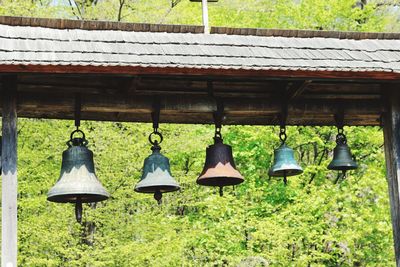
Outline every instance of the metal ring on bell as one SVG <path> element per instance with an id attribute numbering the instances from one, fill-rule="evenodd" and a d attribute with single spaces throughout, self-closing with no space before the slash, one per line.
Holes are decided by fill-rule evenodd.
<path id="1" fill-rule="evenodd" d="M 149 142 L 153 145 L 158 145 L 162 143 L 163 139 L 163 135 L 159 132 L 156 130 L 154 131 L 150 134 L 148 138 Z M 155 140 L 153 140 L 153 135 L 158 136 L 160 140 L 159 141 Z"/>

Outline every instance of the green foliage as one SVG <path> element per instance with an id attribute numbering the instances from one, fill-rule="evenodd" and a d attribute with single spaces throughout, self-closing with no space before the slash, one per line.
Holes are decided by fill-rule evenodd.
<path id="1" fill-rule="evenodd" d="M 289 142 L 302 160 L 305 171 L 303 175 L 289 178 L 289 184 L 285 187 L 280 179 L 268 177 L 267 172 L 272 160 L 273 148 L 279 144 L 277 127 L 223 127 L 224 140 L 233 146 L 237 165 L 247 182 L 235 188 L 226 188 L 224 196 L 220 198 L 216 189 L 199 187 L 194 183 L 204 164 L 205 148 L 211 141 L 213 129 L 207 126 L 160 125 L 165 137 L 161 151 L 171 159 L 172 173 L 182 185 L 181 192 L 166 194 L 163 205 L 159 207 L 150 195 L 138 194 L 133 191 L 134 184 L 138 181 L 144 158 L 150 153 L 147 135 L 151 130 L 150 124 L 84 122 L 82 128 L 86 133 L 95 156 L 97 175 L 112 194 L 112 199 L 97 204 L 95 209 L 86 205 L 82 228 L 75 222 L 72 205 L 46 202 L 46 192 L 57 180 L 63 148 L 74 123 L 64 121 L 19 119 L 19 156 L 19 265 L 24 266 L 90 266 L 233 266 L 246 259 L 257 256 L 275 266 L 367 266 L 388 266 L 394 263 L 386 181 L 384 175 L 381 131 L 376 128 L 346 128 L 353 151 L 360 161 L 360 168 L 342 181 L 337 179 L 336 174 L 325 170 L 331 156 L 323 151 L 332 149 L 335 130 L 328 127 L 288 127 Z M 95 224 L 94 234 L 88 229 Z"/>
<path id="2" fill-rule="evenodd" d="M 385 177 L 382 132 L 377 128 L 345 128 L 353 152 L 361 167 L 343 180 L 336 173 L 326 170 L 334 145 L 335 129 L 328 127 L 288 127 L 288 144 L 293 147 L 304 169 L 303 175 L 289 178 L 288 187 L 279 179 L 268 177 L 268 169 L 272 163 L 273 151 L 279 144 L 277 127 L 234 126 L 223 128 L 224 141 L 233 146 L 237 167 L 247 180 L 234 188 L 225 188 L 224 197 L 219 197 L 216 189 L 196 186 L 195 181 L 203 166 L 206 146 L 212 142 L 213 127 L 201 125 L 160 125 L 166 140 L 162 144 L 162 152 L 171 159 L 172 172 L 183 188 L 179 193 L 164 194 L 164 203 L 159 207 L 151 196 L 135 193 L 132 188 L 139 179 L 144 158 L 150 153 L 147 136 L 152 129 L 150 124 L 84 122 L 81 128 L 87 133 L 90 149 L 94 152 L 97 175 L 112 195 L 108 201 L 84 207 L 84 221 L 82 226 L 75 223 L 73 205 L 46 202 L 47 191 L 58 179 L 62 152 L 74 124 L 70 121 L 19 119 L 19 229 L 19 266 L 260 266 L 267 261 L 271 266 L 390 266 L 394 264 L 387 186 Z M 211 25 L 221 26 L 370 31 L 379 31 L 393 28 L 393 16 L 386 16 L 385 8 L 372 2 L 361 8 L 356 6 L 356 0 L 308 0 L 294 1 L 272 0 L 221 0 L 216 4 L 210 4 Z M 172 7 L 170 1 L 163 0 L 89 1 L 72 1 L 0 0 L 0 14 L 91 19 L 105 19 L 141 22 L 201 24 L 201 5 L 182 0 Z"/>

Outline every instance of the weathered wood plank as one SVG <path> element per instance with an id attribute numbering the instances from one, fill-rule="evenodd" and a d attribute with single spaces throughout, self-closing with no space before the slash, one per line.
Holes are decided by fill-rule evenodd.
<path id="1" fill-rule="evenodd" d="M 387 173 L 387 178 L 389 189 L 390 205 L 392 221 L 394 242 L 395 253 L 397 266 L 400 267 L 400 197 L 399 193 L 400 187 L 399 180 L 400 182 L 400 92 L 393 90 L 387 97 L 387 103 L 388 109 L 384 117 L 384 133 L 385 153 Z"/>
<path id="2" fill-rule="evenodd" d="M 286 96 L 287 100 L 290 101 L 301 95 L 307 88 L 312 82 L 312 80 L 307 80 L 303 81 L 294 83 L 287 89 Z"/>
<path id="3" fill-rule="evenodd" d="M 400 73 L 395 72 L 373 71 L 354 72 L 348 71 L 330 71 L 294 70 L 238 69 L 226 69 L 220 68 L 216 69 L 208 68 L 199 68 L 183 67 L 179 68 L 175 67 L 153 67 L 131 66 L 102 66 L 80 65 L 22 65 L 4 64 L 0 66 L 0 73 L 51 73 L 76 74 L 80 73 L 85 74 L 89 73 L 96 74 L 142 75 L 180 75 L 203 76 L 216 77 L 214 76 L 235 77 L 264 77 L 287 78 L 315 79 L 319 78 L 324 79 L 337 79 L 346 80 L 350 79 L 354 80 L 358 79 L 363 80 L 367 79 L 380 80 L 400 80 Z"/>
<path id="4" fill-rule="evenodd" d="M 164 24 L 162 25 L 158 24 L 136 23 L 117 22 L 101 21 L 86 21 L 62 19 L 33 18 L 27 17 L 0 16 L 0 24 L 16 26 L 20 25 L 25 26 L 38 26 L 57 29 L 73 29 L 96 30 L 120 30 L 124 31 L 167 32 L 194 33 L 200 33 L 204 32 L 204 27 L 196 25 L 172 25 Z"/>
<path id="5" fill-rule="evenodd" d="M 88 112 L 83 112 L 81 115 L 83 120 L 126 122 L 145 122 L 149 123 L 150 113 L 122 113 L 116 112 L 110 113 Z M 223 124 L 226 125 L 278 125 L 277 114 L 253 115 L 227 114 Z M 185 113 L 183 117 L 181 113 L 170 113 L 168 114 L 163 114 L 159 121 L 162 123 L 194 124 L 213 124 L 213 120 L 212 113 Z M 336 124 L 333 115 L 326 114 L 319 116 L 303 116 L 300 114 L 292 114 L 290 118 L 287 119 L 287 125 L 316 126 L 335 126 Z M 378 126 L 380 123 L 380 116 L 357 116 L 355 115 L 345 120 L 345 125 L 360 126 Z M 38 112 L 26 114 L 26 115 L 18 113 L 19 117 L 55 119 L 66 119 L 73 120 L 73 111 L 67 113 L 63 112 Z"/>
<path id="6" fill-rule="evenodd" d="M 82 119 L 90 120 L 111 121 L 150 122 L 154 96 L 115 96 L 111 97 L 98 95 L 82 95 Z M 281 111 L 280 101 L 276 98 L 223 98 L 226 116 L 225 124 L 248 125 L 277 125 L 276 117 Z M 160 96 L 162 118 L 162 122 L 177 123 L 190 123 L 194 124 L 213 123 L 212 113 L 216 108 L 215 100 L 208 96 L 180 96 Z M 20 117 L 66 119 L 71 119 L 74 111 L 75 99 L 73 95 L 58 94 L 46 95 L 19 93 L 18 98 L 18 113 Z M 288 125 L 335 125 L 333 114 L 338 113 L 338 101 L 298 100 L 288 104 Z M 379 125 L 381 115 L 384 109 L 380 102 L 375 100 L 354 100 L 348 101 L 340 100 L 340 106 L 348 116 L 346 116 L 346 125 Z"/>
<path id="7" fill-rule="evenodd" d="M 11 76 L 9 77 L 3 77 L 2 106 L 2 151 L 1 155 L 2 169 L 2 266 L 7 267 L 17 267 L 17 127 L 16 96 L 17 80 L 15 76 Z"/>
<path id="8" fill-rule="evenodd" d="M 82 94 L 82 111 L 93 112 L 119 112 L 128 113 L 151 112 L 154 96 L 141 96 L 137 95 L 127 96 L 122 95 L 110 97 L 106 95 L 88 95 Z M 19 93 L 18 110 L 25 114 L 31 111 L 53 111 L 68 112 L 73 110 L 75 98 L 73 94 L 51 94 L 41 95 L 37 94 Z M 212 113 L 216 108 L 215 100 L 211 97 L 207 96 L 183 96 L 185 95 L 169 96 L 159 96 L 161 103 L 161 110 L 164 114 L 173 113 Z M 251 114 L 255 115 L 260 114 L 270 114 L 279 113 L 281 109 L 279 98 L 239 98 L 228 97 L 221 99 L 224 101 L 225 111 L 229 114 Z M 335 114 L 338 108 L 337 102 L 333 100 L 332 101 L 306 100 L 299 99 L 289 104 L 287 112 L 306 115 Z M 339 102 L 346 109 L 346 114 L 361 115 L 373 115 L 380 116 L 383 110 L 383 107 L 380 102 L 373 100 L 356 100 L 344 101 Z"/>

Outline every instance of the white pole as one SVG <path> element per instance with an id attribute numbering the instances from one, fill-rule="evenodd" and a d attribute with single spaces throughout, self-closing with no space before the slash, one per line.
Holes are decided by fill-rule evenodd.
<path id="1" fill-rule="evenodd" d="M 17 81 L 15 76 L 3 77 L 2 108 L 2 149 L 1 153 L 2 171 L 2 248 L 1 267 L 17 267 L 17 123 L 16 100 L 16 91 Z"/>
<path id="2" fill-rule="evenodd" d="M 204 33 L 207 34 L 211 33 L 209 31 L 208 11 L 208 4 L 207 0 L 202 0 L 202 17 L 204 29 Z"/>

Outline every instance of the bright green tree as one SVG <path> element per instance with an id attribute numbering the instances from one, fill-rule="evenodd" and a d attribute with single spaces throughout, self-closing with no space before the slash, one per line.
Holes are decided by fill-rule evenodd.
<path id="1" fill-rule="evenodd" d="M 158 206 L 151 196 L 134 193 L 133 186 L 138 181 L 144 158 L 150 153 L 147 136 L 152 130 L 150 124 L 83 122 L 82 128 L 86 133 L 95 157 L 97 175 L 113 196 L 108 201 L 85 207 L 84 220 L 82 226 L 75 222 L 72 205 L 64 205 L 46 202 L 46 193 L 58 178 L 62 152 L 73 126 L 72 121 L 19 119 L 19 266 L 260 266 L 267 263 L 272 266 L 392 266 L 394 260 L 387 188 L 385 177 L 382 132 L 377 128 L 346 128 L 350 145 L 360 164 L 360 168 L 343 180 L 335 173 L 326 170 L 334 144 L 335 129 L 328 127 L 288 127 L 288 142 L 295 150 L 304 167 L 304 174 L 289 179 L 288 186 L 284 186 L 281 180 L 268 177 L 268 169 L 271 164 L 274 149 L 279 143 L 277 127 L 234 126 L 222 128 L 225 142 L 232 145 L 237 166 L 246 179 L 245 183 L 234 188 L 226 188 L 224 196 L 219 198 L 217 190 L 195 186 L 195 180 L 204 163 L 205 147 L 212 142 L 213 127 L 201 125 L 160 125 L 166 140 L 162 143 L 163 153 L 171 159 L 172 172 L 183 187 L 179 193 L 166 194 L 163 205 Z M 372 1 L 338 0 L 321 1 L 317 0 L 285 1 L 281 0 L 222 0 L 216 4 L 210 4 L 210 24 L 217 26 L 369 31 L 380 31 L 393 28 L 394 15 L 387 16 L 387 6 Z M 105 19 L 135 22 L 201 24 L 201 5 L 189 1 L 121 0 L 86 1 L 0 0 L 0 14 L 88 19 Z"/>

